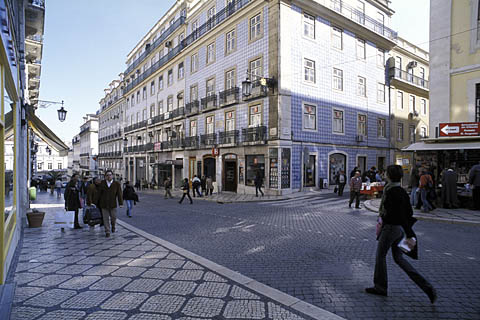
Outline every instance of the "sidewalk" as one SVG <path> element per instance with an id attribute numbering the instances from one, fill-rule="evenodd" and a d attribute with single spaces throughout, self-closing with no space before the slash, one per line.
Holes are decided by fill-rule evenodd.
<path id="1" fill-rule="evenodd" d="M 228 192 L 214 193 L 213 195 L 198 197 L 193 198 L 192 192 L 190 192 L 192 199 L 197 200 L 202 200 L 223 203 L 250 202 L 254 202 L 277 201 L 290 199 L 305 198 L 313 197 L 316 195 L 322 194 L 333 193 L 333 189 L 323 189 L 315 190 L 307 187 L 307 190 L 299 192 L 294 192 L 290 194 L 284 195 L 279 196 L 275 195 L 256 196 L 255 194 L 240 194 L 232 192 Z M 137 192 L 140 194 L 144 193 L 147 194 L 158 194 L 163 197 L 164 195 L 164 189 L 160 189 L 156 190 L 142 190 Z M 181 190 L 173 190 L 172 195 L 179 198 L 183 195 Z M 348 188 L 343 192 L 348 193 Z"/>
<path id="2" fill-rule="evenodd" d="M 419 210 L 414 209 L 414 217 L 420 220 L 433 221 L 438 222 L 458 224 L 462 224 L 480 226 L 480 211 L 477 211 L 465 209 L 450 209 L 438 208 L 428 213 L 424 213 Z M 380 205 L 381 199 L 372 199 L 364 202 L 365 208 L 371 211 L 378 213 Z"/>
<path id="3" fill-rule="evenodd" d="M 63 233 L 53 227 L 55 213 L 63 208 L 62 202 L 46 195 L 39 195 L 40 200 L 51 200 L 52 204 L 36 204 L 32 206 L 46 213 L 42 228 L 25 229 L 18 260 L 14 277 L 16 287 L 11 319 L 110 319 L 153 319 L 254 319 L 291 320 L 312 319 L 343 319 L 337 316 L 219 265 L 118 220 L 117 230 L 110 239 L 105 238 L 103 229 L 85 227 L 81 230 L 67 230 Z"/>

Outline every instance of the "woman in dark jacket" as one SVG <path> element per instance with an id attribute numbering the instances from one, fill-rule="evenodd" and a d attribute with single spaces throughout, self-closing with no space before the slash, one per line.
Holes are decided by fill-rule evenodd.
<path id="1" fill-rule="evenodd" d="M 190 189 L 190 187 L 188 179 L 189 178 L 185 178 L 182 184 L 181 188 L 183 192 L 182 198 L 180 199 L 179 203 L 181 204 L 186 196 L 189 198 L 190 202 L 190 204 L 193 204 L 193 201 L 189 193 Z"/>
<path id="2" fill-rule="evenodd" d="M 135 202 L 138 201 L 138 196 L 135 191 L 135 190 L 129 183 L 129 181 L 126 181 L 125 186 L 123 192 L 123 200 L 125 200 L 127 205 L 127 209 L 126 213 L 128 217 L 132 218 L 133 205 L 137 203 Z"/>
<path id="3" fill-rule="evenodd" d="M 79 225 L 78 218 L 78 212 L 81 207 L 79 194 L 78 181 L 78 174 L 73 174 L 70 180 L 65 189 L 64 197 L 65 201 L 65 209 L 68 211 L 74 211 L 75 213 L 74 225 L 74 229 L 79 229 L 83 228 Z"/>
<path id="4" fill-rule="evenodd" d="M 437 297 L 436 291 L 431 284 L 404 259 L 402 251 L 398 245 L 405 236 L 409 248 L 413 250 L 416 244 L 415 235 L 412 229 L 412 225 L 416 221 L 413 217 L 413 213 L 408 194 L 401 186 L 400 182 L 403 175 L 403 170 L 401 166 L 397 165 L 390 165 L 387 169 L 387 178 L 389 182 L 385 188 L 380 207 L 380 218 L 383 223 L 378 239 L 374 277 L 374 287 L 364 289 L 367 293 L 385 296 L 387 296 L 387 274 L 386 255 L 391 247 L 393 259 L 400 267 L 428 296 L 432 304 L 436 301 Z"/>

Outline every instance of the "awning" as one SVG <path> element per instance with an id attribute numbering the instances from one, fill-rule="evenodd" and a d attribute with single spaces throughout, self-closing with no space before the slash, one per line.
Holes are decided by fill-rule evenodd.
<path id="1" fill-rule="evenodd" d="M 407 147 L 402 149 L 402 151 L 412 151 L 410 152 L 419 151 L 424 151 L 445 150 L 480 149 L 480 141 L 463 141 L 462 142 L 450 143 L 446 142 L 438 143 L 430 143 L 420 142 L 412 144 Z"/>

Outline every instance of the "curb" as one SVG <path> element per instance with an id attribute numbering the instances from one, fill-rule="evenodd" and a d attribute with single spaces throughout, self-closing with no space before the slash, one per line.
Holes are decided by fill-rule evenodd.
<path id="1" fill-rule="evenodd" d="M 462 220 L 449 218 L 445 218 L 431 217 L 423 215 L 419 215 L 414 213 L 414 217 L 419 220 L 426 221 L 443 223 L 452 224 L 466 225 L 475 226 L 480 226 L 480 222 L 475 221 L 471 220 Z M 378 213 L 378 208 L 374 207 L 376 206 L 371 205 L 371 200 L 368 200 L 364 202 L 364 207 L 370 211 L 377 213 Z"/>
<path id="2" fill-rule="evenodd" d="M 149 240 L 165 247 L 172 251 L 189 259 L 213 271 L 258 293 L 281 304 L 291 308 L 296 311 L 315 319 L 324 320 L 342 320 L 343 318 L 328 311 L 305 302 L 255 280 L 200 256 L 169 242 L 135 227 L 117 218 L 117 223 L 129 230 L 142 236 Z"/>

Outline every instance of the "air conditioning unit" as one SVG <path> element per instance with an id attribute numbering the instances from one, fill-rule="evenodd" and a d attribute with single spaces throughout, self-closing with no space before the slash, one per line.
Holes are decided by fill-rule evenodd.
<path id="1" fill-rule="evenodd" d="M 417 61 L 412 61 L 408 64 L 407 68 L 413 68 L 417 67 Z"/>
<path id="2" fill-rule="evenodd" d="M 365 140 L 365 136 L 363 135 L 357 135 L 356 137 L 356 141 L 359 142 L 364 142 Z"/>
<path id="3" fill-rule="evenodd" d="M 165 46 L 170 48 L 172 45 L 172 41 L 166 41 Z"/>

